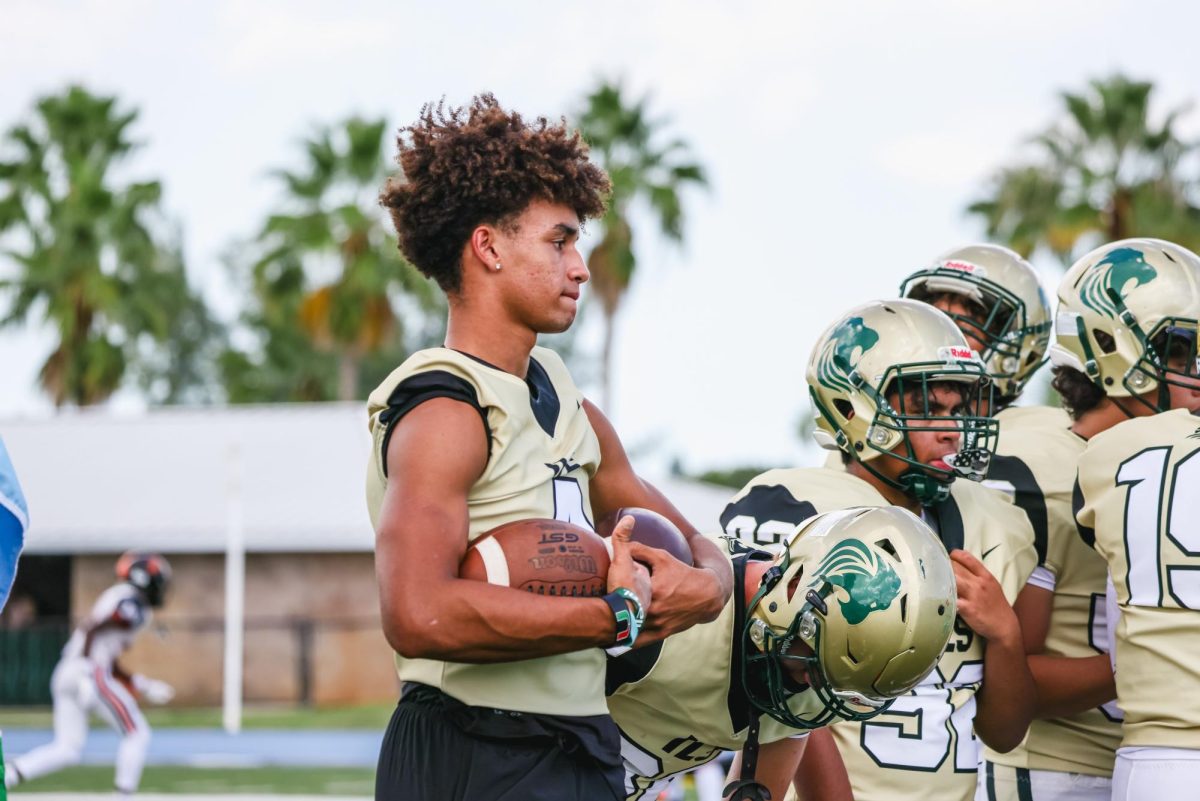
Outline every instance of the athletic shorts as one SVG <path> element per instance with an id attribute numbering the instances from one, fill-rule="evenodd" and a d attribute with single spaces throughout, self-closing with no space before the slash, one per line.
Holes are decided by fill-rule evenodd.
<path id="1" fill-rule="evenodd" d="M 618 729 L 608 716 L 563 717 L 468 706 L 432 687 L 407 682 L 401 699 L 391 719 L 381 749 L 376 779 L 375 801 L 615 801 L 625 798 Z"/>

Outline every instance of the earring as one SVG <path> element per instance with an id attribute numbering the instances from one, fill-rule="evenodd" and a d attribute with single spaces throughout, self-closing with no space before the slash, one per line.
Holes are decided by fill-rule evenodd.
<path id="1" fill-rule="evenodd" d="M 495 266 L 495 271 L 500 271 L 502 266 L 500 262 L 497 262 Z"/>

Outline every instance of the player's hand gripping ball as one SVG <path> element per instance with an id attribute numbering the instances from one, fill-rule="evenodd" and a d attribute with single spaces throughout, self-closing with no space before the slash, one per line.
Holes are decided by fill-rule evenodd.
<path id="1" fill-rule="evenodd" d="M 648 509 L 633 507 L 626 507 L 617 510 L 601 519 L 596 530 L 607 542 L 617 522 L 626 515 L 632 516 L 635 522 L 631 537 L 632 541 L 667 551 L 678 560 L 689 566 L 693 566 L 693 557 L 686 538 L 678 528 L 665 516 Z"/>

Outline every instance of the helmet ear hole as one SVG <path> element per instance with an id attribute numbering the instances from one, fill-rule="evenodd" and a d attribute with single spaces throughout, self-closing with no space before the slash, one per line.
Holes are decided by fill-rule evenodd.
<path id="1" fill-rule="evenodd" d="M 799 586 L 804 573 L 803 564 L 789 583 L 787 590 L 787 597 L 789 604 L 793 599 L 795 593 Z"/>
<path id="2" fill-rule="evenodd" d="M 855 414 L 852 404 L 848 401 L 842 398 L 838 398 L 833 401 L 834 408 L 843 419 L 848 421 L 854 418 Z"/>
<path id="3" fill-rule="evenodd" d="M 886 552 L 894 559 L 899 562 L 901 559 L 898 552 L 890 540 L 885 538 L 875 542 L 875 545 L 882 550 Z"/>
<path id="4" fill-rule="evenodd" d="M 907 602 L 908 594 L 906 593 L 899 598 L 899 613 L 901 621 L 907 622 Z"/>
<path id="5" fill-rule="evenodd" d="M 1116 346 L 1115 340 L 1109 333 L 1094 328 L 1092 331 L 1093 338 L 1101 352 L 1105 354 L 1110 354 L 1116 351 Z"/>

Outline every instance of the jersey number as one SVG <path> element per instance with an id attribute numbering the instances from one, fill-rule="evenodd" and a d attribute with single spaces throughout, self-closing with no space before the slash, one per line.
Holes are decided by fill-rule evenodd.
<path id="1" fill-rule="evenodd" d="M 1187 556 L 1200 556 L 1200 475 L 1200 460 L 1192 459 L 1199 451 L 1195 451 L 1175 464 L 1168 481 L 1167 466 L 1171 447 L 1158 447 L 1145 450 L 1121 463 L 1116 476 L 1117 485 L 1128 485 L 1125 509 L 1125 543 L 1128 568 L 1126 586 L 1130 606 L 1162 607 L 1164 600 L 1163 573 L 1166 577 L 1166 590 L 1180 607 L 1193 610 L 1200 609 L 1200 567 L 1192 565 L 1174 565 L 1164 560 L 1162 552 L 1162 504 L 1167 501 L 1166 536 Z"/>
<path id="2" fill-rule="evenodd" d="M 955 688 L 920 687 L 916 692 L 897 698 L 884 715 L 891 717 L 899 716 L 911 719 L 912 733 L 905 732 L 906 724 L 877 720 L 864 722 L 861 727 L 861 744 L 868 754 L 880 767 L 936 772 L 950 755 L 953 742 L 954 772 L 976 772 L 979 760 L 979 745 L 973 730 L 975 699 L 973 694 L 957 709 L 951 701 Z M 959 668 L 952 684 L 970 683 L 982 680 L 982 663 L 965 661 Z"/>
<path id="3" fill-rule="evenodd" d="M 552 479 L 554 507 L 554 519 L 560 521 L 574 524 L 594 531 L 594 525 L 588 517 L 585 507 L 582 489 L 577 480 L 573 478 L 565 477 Z"/>

